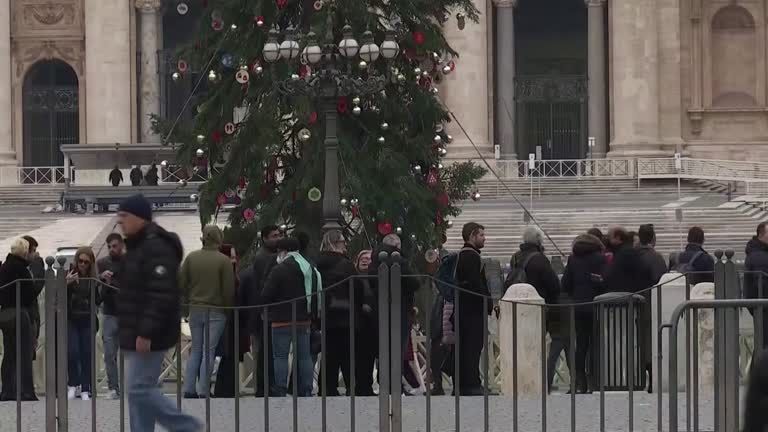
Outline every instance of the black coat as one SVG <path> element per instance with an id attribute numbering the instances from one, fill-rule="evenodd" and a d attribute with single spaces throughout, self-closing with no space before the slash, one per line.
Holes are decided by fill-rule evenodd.
<path id="1" fill-rule="evenodd" d="M 91 313 L 98 314 L 97 308 L 101 301 L 101 297 L 99 291 L 99 285 L 95 280 L 82 277 L 79 281 L 67 284 L 68 312 L 68 319 L 75 321 L 86 321 L 90 319 Z M 91 303 L 92 290 L 94 293 L 95 304 Z"/>
<path id="2" fill-rule="evenodd" d="M 699 283 L 706 282 L 714 282 L 714 258 L 705 251 L 701 245 L 689 243 L 683 252 L 678 255 L 678 265 L 689 263 L 697 253 L 702 252 L 690 265 L 693 272 L 698 272 L 688 276 L 688 282 L 693 286 Z"/>
<path id="3" fill-rule="evenodd" d="M 747 244 L 745 250 L 746 254 L 744 282 L 744 298 L 760 298 L 760 280 L 762 277 L 762 298 L 768 298 L 768 268 L 768 244 L 762 242 L 754 236 Z"/>
<path id="4" fill-rule="evenodd" d="M 461 312 L 461 307 L 465 311 L 473 311 L 469 313 L 475 313 L 482 310 L 484 304 L 483 297 L 490 297 L 490 293 L 487 280 L 485 274 L 484 264 L 480 255 L 480 251 L 466 243 L 458 255 L 458 261 L 456 267 L 456 280 L 459 287 L 469 292 L 460 292 L 458 296 L 460 304 L 460 312 L 461 316 L 465 316 L 467 312 Z M 489 309 L 488 312 L 492 309 L 493 303 L 489 298 L 487 304 Z"/>
<path id="5" fill-rule="evenodd" d="M 642 245 L 637 248 L 638 252 L 646 267 L 646 268 L 650 273 L 650 277 L 654 284 L 658 283 L 663 275 L 667 272 L 667 265 L 663 256 L 650 245 Z"/>
<path id="6" fill-rule="evenodd" d="M 262 248 L 255 255 L 253 264 L 240 275 L 240 288 L 242 292 L 243 301 L 245 306 L 258 306 L 262 304 L 261 295 L 269 271 L 276 261 L 276 254 L 272 251 Z M 262 333 L 262 309 L 253 307 L 248 309 L 248 326 L 250 333 L 261 337 Z"/>
<path id="7" fill-rule="evenodd" d="M 603 276 L 606 268 L 606 260 L 603 250 L 603 244 L 597 237 L 588 234 L 578 235 L 573 244 L 572 252 L 562 277 L 562 289 L 574 303 L 583 303 L 592 302 L 594 298 L 604 292 Z"/>
<path id="8" fill-rule="evenodd" d="M 122 268 L 124 264 L 123 257 L 118 258 L 116 259 L 111 256 L 107 256 L 97 260 L 97 267 L 99 272 L 110 271 L 114 274 L 110 284 L 101 285 L 100 290 L 101 298 L 103 302 L 103 310 L 104 314 L 113 316 L 117 315 L 117 301 L 120 276 L 122 272 Z"/>
<path id="9" fill-rule="evenodd" d="M 286 302 L 266 309 L 269 323 L 285 323 L 293 321 L 293 304 L 295 304 L 296 320 L 305 322 L 313 320 L 317 315 L 318 296 L 314 295 L 308 298 L 305 289 L 305 279 L 300 267 L 293 257 L 288 257 L 281 263 L 274 266 L 268 276 L 261 295 L 261 300 L 263 304 Z M 312 293 L 316 292 L 318 287 L 317 278 L 313 276 Z M 308 301 L 312 302 L 308 309 Z"/>
<path id="10" fill-rule="evenodd" d="M 317 269 L 321 272 L 324 303 L 324 311 L 326 311 L 326 326 L 330 328 L 349 328 L 350 324 L 349 313 L 352 306 L 350 302 L 350 290 L 349 279 L 357 273 L 354 264 L 344 255 L 336 252 L 324 251 L 316 259 Z M 362 296 L 355 292 L 355 307 L 359 310 L 362 303 Z"/>
<path id="11" fill-rule="evenodd" d="M 524 243 L 520 245 L 520 251 L 513 255 L 511 262 L 513 269 L 516 264 L 521 265 L 526 259 L 530 258 L 524 270 L 527 282 L 534 287 L 547 304 L 557 304 L 560 291 L 560 283 L 557 274 L 555 273 L 549 260 L 542 252 L 540 246 L 530 243 Z"/>
<path id="12" fill-rule="evenodd" d="M 136 167 L 131 170 L 129 175 L 130 177 L 131 182 L 133 186 L 139 186 L 143 180 L 144 176 L 140 168 Z"/>
<path id="13" fill-rule="evenodd" d="M 118 301 L 119 334 L 121 349 L 135 350 L 136 338 L 140 336 L 150 339 L 152 351 L 164 351 L 176 345 L 180 335 L 180 290 L 178 286 L 178 273 L 183 255 L 183 248 L 177 235 L 167 231 L 154 223 L 149 223 L 140 233 L 126 239 L 127 253 L 124 259 L 123 271 L 119 278 L 120 290 Z"/>
<path id="14" fill-rule="evenodd" d="M 656 283 L 652 279 L 650 270 L 647 269 L 644 261 L 638 251 L 630 244 L 623 244 L 614 251 L 613 261 L 608 267 L 605 277 L 606 292 L 628 292 L 632 293 L 642 291 L 653 286 Z"/>
<path id="15" fill-rule="evenodd" d="M 111 171 L 109 175 L 109 179 L 110 183 L 114 186 L 118 186 L 124 179 L 122 173 L 119 169 L 116 168 Z"/>
<path id="16" fill-rule="evenodd" d="M 406 313 L 411 310 L 415 303 L 415 294 L 419 287 L 418 281 L 411 277 L 404 277 L 408 275 L 413 275 L 409 264 L 406 259 L 400 261 L 401 269 L 401 289 L 403 312 Z M 401 252 L 396 248 L 386 245 L 382 245 L 380 249 L 374 252 L 369 269 L 369 276 L 378 276 L 378 269 L 381 263 L 379 260 L 379 253 L 384 252 L 390 255 L 395 252 Z M 378 296 L 378 277 L 370 277 L 369 282 L 372 294 Z M 373 309 L 378 311 L 378 306 Z"/>
<path id="17" fill-rule="evenodd" d="M 43 286 L 32 281 L 32 275 L 29 269 L 29 263 L 24 259 L 12 254 L 8 254 L 5 262 L 0 267 L 0 307 L 5 308 L 16 308 L 16 284 L 12 284 L 20 279 L 20 303 L 22 308 L 29 308 L 36 305 L 38 296 L 41 291 Z"/>

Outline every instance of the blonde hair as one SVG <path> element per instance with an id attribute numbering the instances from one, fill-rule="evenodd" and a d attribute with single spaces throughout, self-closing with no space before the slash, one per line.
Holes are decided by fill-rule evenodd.
<path id="1" fill-rule="evenodd" d="M 337 251 L 336 244 L 345 240 L 343 233 L 339 230 L 330 230 L 324 234 L 321 245 L 321 251 Z"/>
<path id="2" fill-rule="evenodd" d="M 10 254 L 23 258 L 27 259 L 29 252 L 29 243 L 26 239 L 19 237 L 14 240 L 11 245 L 10 250 Z"/>

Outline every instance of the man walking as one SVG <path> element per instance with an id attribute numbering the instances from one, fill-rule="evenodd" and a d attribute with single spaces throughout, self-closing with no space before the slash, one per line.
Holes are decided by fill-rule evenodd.
<path id="1" fill-rule="evenodd" d="M 229 258 L 218 251 L 223 243 L 223 233 L 217 225 L 208 225 L 203 228 L 202 249 L 190 253 L 182 265 L 179 277 L 183 298 L 190 305 L 189 320 L 192 342 L 192 346 L 184 377 L 184 398 L 205 398 L 209 395 L 211 372 L 214 362 L 215 352 L 226 325 L 227 316 L 224 310 L 211 307 L 232 307 L 235 297 L 234 269 Z"/>
<path id="2" fill-rule="evenodd" d="M 177 235 L 169 232 L 152 222 L 151 204 L 141 195 L 134 195 L 123 201 L 119 207 L 118 222 L 126 238 L 127 253 L 119 280 L 121 289 L 118 298 L 119 338 L 126 362 L 126 382 L 129 405 L 130 431 L 135 432 L 153 432 L 157 423 L 172 432 L 199 432 L 203 426 L 199 420 L 178 410 L 173 402 L 162 394 L 158 384 L 165 352 L 175 346 L 180 335 L 180 291 L 178 287 L 178 273 L 183 254 L 183 248 Z"/>
<path id="3" fill-rule="evenodd" d="M 757 299 L 768 297 L 768 279 L 765 275 L 768 271 L 768 231 L 766 223 L 762 222 L 757 226 L 756 235 L 747 244 L 745 249 L 746 255 L 744 281 L 744 293 L 746 298 Z M 763 338 L 762 343 L 764 349 L 768 344 L 768 331 L 768 308 L 763 308 L 762 320 Z M 755 328 L 759 327 L 758 317 L 755 317 Z M 750 312 L 754 315 L 755 310 L 751 308 Z"/>
<path id="4" fill-rule="evenodd" d="M 110 233 L 105 240 L 108 248 L 108 256 L 98 259 L 97 266 L 100 272 L 99 279 L 104 283 L 100 290 L 103 303 L 103 316 L 102 335 L 104 350 L 104 359 L 109 391 L 107 399 L 118 399 L 120 390 L 118 376 L 117 359 L 119 342 L 118 335 L 117 298 L 125 249 L 124 241 L 121 235 L 117 233 Z"/>
<path id="5" fill-rule="evenodd" d="M 456 386 L 462 395 L 469 396 L 483 394 L 479 373 L 479 365 L 480 355 L 484 345 L 483 329 L 490 310 L 485 310 L 483 297 L 490 297 L 484 266 L 481 256 L 481 251 L 485 243 L 484 226 L 473 222 L 463 225 L 462 236 L 465 243 L 458 256 L 456 271 L 456 279 L 460 287 L 468 292 L 458 292 L 456 296 L 459 318 L 458 330 L 459 336 L 458 341 L 459 347 L 460 369 Z M 489 301 L 487 306 L 491 307 L 493 303 Z"/>

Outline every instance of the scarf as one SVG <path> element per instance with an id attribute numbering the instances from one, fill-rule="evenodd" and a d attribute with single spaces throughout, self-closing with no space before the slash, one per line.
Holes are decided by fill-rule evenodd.
<path id="1" fill-rule="evenodd" d="M 307 308 L 309 313 L 311 313 L 313 278 L 313 273 L 316 274 L 318 286 L 322 286 L 321 275 L 318 270 L 307 261 L 302 255 L 297 252 L 288 252 L 287 257 L 293 257 L 297 264 L 299 265 L 300 269 L 304 276 L 304 286 L 307 299 Z"/>

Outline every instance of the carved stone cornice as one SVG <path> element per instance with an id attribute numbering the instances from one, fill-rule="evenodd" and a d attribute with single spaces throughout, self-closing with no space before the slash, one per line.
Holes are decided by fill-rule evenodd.
<path id="1" fill-rule="evenodd" d="M 584 0 L 587 7 L 601 7 L 605 6 L 607 0 Z"/>
<path id="2" fill-rule="evenodd" d="M 495 7 L 500 8 L 513 8 L 517 6 L 518 0 L 493 0 L 493 3 Z"/>
<path id="3" fill-rule="evenodd" d="M 162 4 L 161 0 L 135 0 L 135 7 L 143 13 L 156 13 L 159 11 Z"/>
<path id="4" fill-rule="evenodd" d="M 71 65 L 75 70 L 78 76 L 82 76 L 84 69 L 83 61 L 84 41 L 64 41 L 62 42 L 49 40 L 45 41 L 32 43 L 27 42 L 23 43 L 14 43 L 13 48 L 16 59 L 16 78 L 21 79 L 26 69 L 31 65 L 40 60 L 46 60 L 59 59 Z"/>

